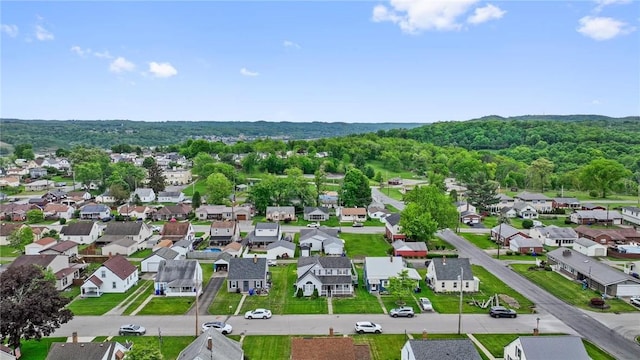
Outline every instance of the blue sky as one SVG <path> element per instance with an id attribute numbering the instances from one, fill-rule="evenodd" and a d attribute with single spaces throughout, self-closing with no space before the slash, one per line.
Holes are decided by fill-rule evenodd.
<path id="1" fill-rule="evenodd" d="M 571 1 L 462 1 L 397 0 L 389 1 L 284 1 L 228 2 L 206 1 L 178 2 L 154 1 L 126 2 L 1 2 L 1 68 L 0 117 L 30 119 L 100 119 L 220 121 L 432 122 L 450 120 L 465 120 L 492 114 L 507 116 L 531 114 L 596 114 L 618 116 L 640 115 L 640 2 L 627 0 Z"/>

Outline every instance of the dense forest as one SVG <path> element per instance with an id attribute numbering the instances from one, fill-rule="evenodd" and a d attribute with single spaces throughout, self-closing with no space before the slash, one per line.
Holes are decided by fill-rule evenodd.
<path id="1" fill-rule="evenodd" d="M 357 133 L 365 133 L 398 128 L 413 128 L 422 125 L 415 123 L 321 123 L 267 122 L 263 121 L 251 122 L 192 122 L 182 121 L 160 122 L 150 122 L 119 120 L 92 121 L 78 120 L 61 121 L 57 120 L 34 120 L 0 119 L 0 140 L 4 143 L 12 145 L 19 144 L 31 144 L 36 151 L 48 150 L 60 148 L 70 148 L 77 145 L 84 145 L 108 148 L 117 144 L 129 144 L 143 147 L 174 144 L 190 138 L 207 138 L 215 140 L 223 138 L 240 138 L 252 139 L 262 137 L 293 139 L 310 139 L 341 136 Z"/>

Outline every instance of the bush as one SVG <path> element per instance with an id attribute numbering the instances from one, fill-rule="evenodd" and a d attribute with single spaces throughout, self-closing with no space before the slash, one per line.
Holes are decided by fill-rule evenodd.
<path id="1" fill-rule="evenodd" d="M 592 198 L 597 198 L 599 195 L 598 191 L 594 190 L 590 190 L 592 191 L 589 191 L 589 196 Z"/>
<path id="2" fill-rule="evenodd" d="M 66 218 L 60 218 L 59 221 L 60 225 L 65 225 L 66 223 Z"/>
<path id="3" fill-rule="evenodd" d="M 552 271 L 552 270 L 551 266 L 548 265 L 544 267 L 544 270 L 547 271 Z"/>
<path id="4" fill-rule="evenodd" d="M 591 298 L 590 301 L 591 306 L 598 307 L 602 307 L 605 303 L 605 302 L 602 298 L 598 297 L 593 297 L 595 298 Z"/>
<path id="5" fill-rule="evenodd" d="M 507 257 L 508 256 L 513 255 L 513 251 L 509 250 L 507 251 L 506 252 Z"/>
<path id="6" fill-rule="evenodd" d="M 457 254 L 434 254 L 428 253 L 427 256 L 428 259 L 437 258 L 443 258 L 441 257 L 450 258 L 458 258 L 459 255 Z"/>
<path id="7" fill-rule="evenodd" d="M 572 222 L 570 219 L 571 218 L 565 218 L 564 223 L 568 225 L 573 223 Z"/>
<path id="8" fill-rule="evenodd" d="M 296 297 L 298 298 L 302 298 L 303 296 L 303 292 L 302 288 L 298 288 L 296 293 Z"/>
<path id="9" fill-rule="evenodd" d="M 529 229 L 533 227 L 533 220 L 530 219 L 526 219 L 522 221 L 522 227 L 526 229 Z"/>
<path id="10" fill-rule="evenodd" d="M 317 299 L 319 296 L 318 289 L 316 288 L 315 287 L 313 293 L 311 297 L 313 299 Z"/>

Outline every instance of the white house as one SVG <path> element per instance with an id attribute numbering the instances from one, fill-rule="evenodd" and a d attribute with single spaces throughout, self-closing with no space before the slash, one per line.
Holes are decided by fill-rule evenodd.
<path id="1" fill-rule="evenodd" d="M 352 267 L 351 260 L 346 257 L 324 257 L 314 256 L 312 257 L 301 257 L 297 263 L 297 279 L 295 284 L 297 288 L 302 290 L 304 296 L 311 296 L 316 289 L 319 296 L 349 296 L 353 295 L 353 284 L 356 279 L 352 275 Z"/>
<path id="2" fill-rule="evenodd" d="M 106 190 L 106 191 L 101 194 L 96 196 L 95 199 L 96 202 L 105 204 L 106 203 L 111 204 L 116 202 L 117 200 L 112 194 L 111 196 L 109 189 Z"/>
<path id="3" fill-rule="evenodd" d="M 610 210 L 574 210 L 574 212 L 570 214 L 570 218 L 571 222 L 578 224 L 585 225 L 589 225 L 593 224 L 600 225 L 618 225 L 622 224 L 623 217 L 618 211 Z"/>
<path id="4" fill-rule="evenodd" d="M 22 255 L 15 259 L 8 267 L 16 267 L 28 265 L 36 265 L 53 273 L 56 281 L 55 284 L 57 290 L 59 291 L 63 290 L 72 285 L 73 279 L 76 279 L 80 277 L 80 271 L 87 265 L 81 264 L 69 264 L 69 256 L 54 254 L 39 254 L 35 255 Z"/>
<path id="5" fill-rule="evenodd" d="M 496 214 L 501 212 L 501 209 L 506 208 L 512 208 L 514 204 L 514 199 L 504 194 L 498 194 L 497 198 L 498 202 L 495 204 L 490 205 L 490 209 L 491 213 Z"/>
<path id="6" fill-rule="evenodd" d="M 323 251 L 323 242 L 328 239 L 334 238 L 340 240 L 337 236 L 338 236 L 338 229 L 320 228 L 318 229 L 301 229 L 300 232 L 299 244 L 302 245 L 307 244 L 311 246 L 310 251 Z"/>
<path id="7" fill-rule="evenodd" d="M 622 212 L 621 214 L 624 221 L 631 224 L 636 225 L 640 225 L 640 207 L 624 207 L 622 208 Z"/>
<path id="8" fill-rule="evenodd" d="M 45 205 L 43 210 L 45 217 L 52 217 L 60 219 L 64 218 L 65 219 L 70 219 L 73 217 L 75 210 L 73 207 L 67 205 L 54 203 L 49 203 Z"/>
<path id="9" fill-rule="evenodd" d="M 534 208 L 538 212 L 543 213 L 552 211 L 553 206 L 553 200 L 545 195 L 540 193 L 536 193 L 522 192 L 514 197 L 516 202 L 519 200 L 526 203 Z"/>
<path id="10" fill-rule="evenodd" d="M 556 336 L 520 336 L 504 347 L 503 359 L 508 360 L 544 360 L 556 359 L 589 360 L 591 359 L 588 354 L 580 337 L 571 335 L 560 335 Z"/>
<path id="11" fill-rule="evenodd" d="M 201 266 L 197 260 L 188 260 L 165 260 L 160 263 L 155 280 L 155 294 L 169 296 L 194 296 L 202 294 L 202 290 L 203 275 Z"/>
<path id="12" fill-rule="evenodd" d="M 566 246 L 570 247 L 573 246 L 574 241 L 578 239 L 578 235 L 574 229 L 569 227 L 559 227 L 555 225 L 535 227 L 529 230 L 529 236 L 548 246 Z"/>
<path id="13" fill-rule="evenodd" d="M 64 255 L 71 259 L 77 258 L 78 254 L 78 244 L 69 240 L 65 240 L 67 241 L 62 241 L 57 243 L 52 246 L 42 250 L 40 254 Z"/>
<path id="14" fill-rule="evenodd" d="M 325 255 L 340 256 L 344 254 L 344 243 L 342 239 L 336 238 L 328 238 L 322 241 L 322 249 Z"/>
<path id="15" fill-rule="evenodd" d="M 580 237 L 574 241 L 573 245 L 573 249 L 578 252 L 591 257 L 596 256 L 607 256 L 607 246 L 603 245 L 591 240 L 586 238 Z"/>
<path id="16" fill-rule="evenodd" d="M 479 291 L 480 280 L 473 275 L 470 263 L 468 258 L 433 258 L 428 267 L 426 281 L 428 286 L 435 292 L 459 292 L 462 286 L 462 292 L 475 292 Z M 462 281 L 460 278 L 462 275 Z"/>
<path id="17" fill-rule="evenodd" d="M 249 243 L 256 245 L 260 245 L 265 246 L 282 238 L 282 231 L 279 223 L 275 222 L 257 222 L 254 227 L 254 231 L 250 232 L 247 236 Z"/>
<path id="18" fill-rule="evenodd" d="M 175 203 L 182 202 L 186 199 L 184 193 L 180 192 L 179 192 L 162 191 L 158 193 L 158 202 L 165 203 Z"/>
<path id="19" fill-rule="evenodd" d="M 193 243 L 192 241 L 187 239 L 183 239 L 174 243 L 171 249 L 179 253 L 182 257 L 186 257 L 186 256 L 188 252 L 193 250 Z"/>
<path id="20" fill-rule="evenodd" d="M 73 223 L 63 226 L 60 233 L 60 239 L 73 241 L 79 244 L 90 244 L 94 242 L 99 237 L 100 233 L 100 228 L 98 224 L 94 222 L 88 221 L 80 221 L 82 222 Z"/>
<path id="21" fill-rule="evenodd" d="M 134 201 L 137 194 L 138 198 L 139 196 L 140 201 L 144 203 L 148 203 L 152 202 L 156 200 L 156 195 L 153 189 L 149 188 L 137 188 L 131 195 L 131 200 Z"/>
<path id="22" fill-rule="evenodd" d="M 513 209 L 516 212 L 517 216 L 523 219 L 537 219 L 538 217 L 538 212 L 536 208 L 528 203 L 521 201 L 516 201 L 514 204 Z"/>
<path id="23" fill-rule="evenodd" d="M 126 256 L 130 256 L 139 250 L 146 248 L 143 244 L 141 244 L 130 238 L 123 238 L 110 242 L 101 248 L 102 255 L 115 255 L 117 254 Z"/>
<path id="24" fill-rule="evenodd" d="M 38 254 L 42 251 L 53 246 L 57 243 L 56 239 L 50 237 L 46 237 L 36 241 L 35 241 L 25 246 L 25 255 L 34 255 Z"/>
<path id="25" fill-rule="evenodd" d="M 382 292 L 387 291 L 387 287 L 389 283 L 389 278 L 398 276 L 402 271 L 407 270 L 409 278 L 415 281 L 417 285 L 421 277 L 415 268 L 407 268 L 402 257 L 396 256 L 390 256 L 386 257 L 365 257 L 363 274 L 366 286 L 369 292 Z"/>
<path id="26" fill-rule="evenodd" d="M 145 219 L 150 218 L 153 211 L 152 207 L 146 206 L 136 206 L 128 204 L 125 204 L 118 207 L 118 213 L 122 216 L 128 219 Z"/>
<path id="27" fill-rule="evenodd" d="M 174 250 L 169 248 L 164 247 L 160 248 L 146 258 L 141 261 L 141 272 L 157 272 L 161 262 L 167 260 L 176 260 L 181 259 L 181 255 Z"/>
<path id="28" fill-rule="evenodd" d="M 110 217 L 110 208 L 103 204 L 87 204 L 80 208 L 80 218 L 84 220 L 98 220 Z"/>
<path id="29" fill-rule="evenodd" d="M 281 240 L 272 243 L 267 246 L 267 259 L 273 260 L 278 259 L 283 257 L 290 258 L 294 257 L 296 246 L 294 242 Z"/>
<path id="30" fill-rule="evenodd" d="M 103 263 L 84 283 L 81 287 L 81 297 L 98 297 L 105 293 L 124 293 L 138 282 L 138 271 L 137 267 L 126 260 L 126 258 L 120 255 L 116 255 Z"/>

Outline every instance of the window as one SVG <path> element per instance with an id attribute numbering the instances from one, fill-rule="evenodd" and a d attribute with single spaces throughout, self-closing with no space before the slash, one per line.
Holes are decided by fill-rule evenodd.
<path id="1" fill-rule="evenodd" d="M 445 282 L 442 282 L 441 285 L 442 288 L 445 288 Z"/>
<path id="2" fill-rule="evenodd" d="M 101 278 L 106 278 L 106 270 L 102 269 L 104 270 L 101 270 Z"/>
<path id="3" fill-rule="evenodd" d="M 112 289 L 116 289 L 117 287 L 115 280 L 113 283 L 112 281 Z"/>
<path id="4" fill-rule="evenodd" d="M 457 284 L 458 286 L 457 282 L 454 282 L 453 284 L 453 288 L 457 288 Z"/>
<path id="5" fill-rule="evenodd" d="M 465 288 L 469 288 L 469 282 L 465 282 Z"/>
<path id="6" fill-rule="evenodd" d="M 62 279 L 62 283 L 63 287 L 65 284 L 66 286 L 68 282 L 68 278 L 66 277 L 65 277 L 63 278 Z"/>

